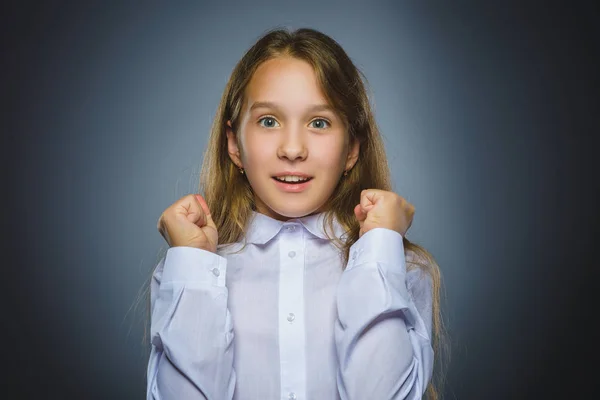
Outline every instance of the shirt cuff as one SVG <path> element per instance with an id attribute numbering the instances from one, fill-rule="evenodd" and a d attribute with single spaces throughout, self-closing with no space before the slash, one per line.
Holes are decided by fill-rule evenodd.
<path id="1" fill-rule="evenodd" d="M 166 254 L 162 278 L 162 282 L 201 282 L 217 286 L 224 287 L 226 275 L 227 259 L 215 253 L 205 250 L 192 247 L 182 246 L 176 246 L 168 249 Z"/>
<path id="2" fill-rule="evenodd" d="M 402 235 L 396 231 L 385 228 L 374 228 L 362 235 L 359 240 L 352 245 L 350 249 L 348 265 L 347 270 L 364 263 L 393 265 L 396 271 L 406 273 L 406 266 Z"/>

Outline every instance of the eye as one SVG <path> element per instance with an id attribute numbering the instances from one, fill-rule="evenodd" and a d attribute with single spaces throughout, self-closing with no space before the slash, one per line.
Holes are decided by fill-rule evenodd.
<path id="1" fill-rule="evenodd" d="M 319 124 L 312 125 L 316 128 L 319 129 L 323 129 L 327 127 L 328 126 L 325 126 L 330 124 L 329 121 L 328 121 L 324 119 L 321 118 L 311 121 L 311 124 L 317 123 Z"/>
<path id="2" fill-rule="evenodd" d="M 276 120 L 272 117 L 264 117 L 258 120 L 259 124 L 260 125 L 264 127 L 269 128 L 275 127 L 275 124 L 278 124 Z M 262 124 L 261 122 L 265 120 L 266 124 Z"/>

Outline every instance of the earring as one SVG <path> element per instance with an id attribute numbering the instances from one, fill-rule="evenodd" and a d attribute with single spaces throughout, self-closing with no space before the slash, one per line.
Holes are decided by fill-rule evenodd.
<path id="1" fill-rule="evenodd" d="M 239 170 L 241 174 L 244 174 L 245 173 L 243 168 L 240 168 Z"/>
<path id="2" fill-rule="evenodd" d="M 346 172 L 345 170 L 343 175 L 346 176 L 348 175 L 348 171 L 346 169 Z"/>

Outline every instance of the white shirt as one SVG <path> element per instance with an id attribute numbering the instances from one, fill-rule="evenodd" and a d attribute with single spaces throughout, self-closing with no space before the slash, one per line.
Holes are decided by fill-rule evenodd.
<path id="1" fill-rule="evenodd" d="M 323 213 L 284 222 L 254 212 L 246 233 L 247 247 L 238 253 L 243 243 L 218 247 L 217 254 L 192 247 L 171 247 L 156 267 L 151 285 L 151 329 L 152 347 L 147 370 L 147 399 L 327 400 L 332 399 L 420 399 L 431 377 L 433 365 L 433 352 L 431 344 L 431 278 L 420 269 L 405 270 L 407 261 L 414 253 L 405 253 L 401 235 L 393 230 L 378 228 L 365 233 L 351 248 L 348 266 L 343 270 L 340 250 L 326 237 L 322 227 Z M 344 231 L 335 220 L 335 234 L 339 237 Z"/>

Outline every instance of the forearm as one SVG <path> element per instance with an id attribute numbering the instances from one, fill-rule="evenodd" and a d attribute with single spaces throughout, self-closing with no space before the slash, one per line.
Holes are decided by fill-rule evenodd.
<path id="1" fill-rule="evenodd" d="M 433 357 L 429 336 L 406 288 L 406 271 L 402 238 L 398 233 L 383 229 L 377 229 L 366 233 L 351 249 L 351 259 L 340 281 L 337 295 L 338 317 L 335 332 L 340 367 L 338 373 L 338 389 L 342 399 L 362 399 L 366 398 L 389 399 L 420 399 L 431 376 Z"/>
<path id="2" fill-rule="evenodd" d="M 164 261 L 164 269 L 160 284 L 153 287 L 152 321 L 151 325 L 152 351 L 148 366 L 148 399 L 232 399 L 235 382 L 235 373 L 233 369 L 233 326 L 227 306 L 228 293 L 225 284 L 226 260 L 215 254 L 192 248 L 170 248 Z"/>

